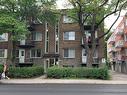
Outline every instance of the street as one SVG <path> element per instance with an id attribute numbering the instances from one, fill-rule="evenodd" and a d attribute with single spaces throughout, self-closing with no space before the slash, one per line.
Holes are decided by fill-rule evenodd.
<path id="1" fill-rule="evenodd" d="M 37 84 L 31 85 L 33 84 L 29 85 L 10 85 L 4 84 L 6 85 L 1 84 L 0 87 L 0 95 L 127 95 L 127 85 L 98 85 L 86 84 L 80 85 L 82 84 Z"/>

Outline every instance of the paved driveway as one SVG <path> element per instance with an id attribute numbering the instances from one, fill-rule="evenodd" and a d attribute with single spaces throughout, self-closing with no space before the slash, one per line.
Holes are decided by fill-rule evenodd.
<path id="1" fill-rule="evenodd" d="M 112 75 L 112 80 L 118 80 L 123 81 L 127 81 L 127 74 L 125 74 L 113 71 L 110 71 Z"/>

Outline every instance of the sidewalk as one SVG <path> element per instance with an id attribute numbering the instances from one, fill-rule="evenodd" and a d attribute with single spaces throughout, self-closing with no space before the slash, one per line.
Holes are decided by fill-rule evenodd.
<path id="1" fill-rule="evenodd" d="M 5 80 L 7 79 L 1 80 L 0 79 L 0 83 L 5 84 L 127 84 L 127 80 L 126 82 L 127 79 L 127 75 L 125 74 L 118 73 L 114 72 L 111 72 L 112 76 L 112 79 L 110 80 L 101 80 L 87 79 L 45 79 L 42 77 L 31 79 L 13 79 Z"/>

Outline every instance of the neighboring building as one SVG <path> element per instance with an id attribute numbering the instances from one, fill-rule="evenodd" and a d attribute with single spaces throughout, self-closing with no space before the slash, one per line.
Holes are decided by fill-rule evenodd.
<path id="1" fill-rule="evenodd" d="M 110 37 L 107 44 L 107 48 L 108 56 L 112 66 L 112 69 L 119 72 L 127 73 L 127 16 L 125 15 L 122 20 L 117 27 L 113 33 Z"/>
<path id="2" fill-rule="evenodd" d="M 14 50 L 12 45 L 12 41 L 10 39 L 10 34 L 8 34 L 6 33 L 1 36 L 0 43 L 0 56 L 1 62 L 7 60 L 7 62 L 11 64 L 12 65 L 19 66 L 32 66 L 33 64 L 36 65 L 45 65 L 48 67 L 55 65 L 61 65 L 59 66 L 69 67 L 86 66 L 87 63 L 86 62 L 87 57 L 86 56 L 86 52 L 82 45 L 83 43 L 82 35 L 81 34 L 80 29 L 77 23 L 75 23 L 65 15 L 61 17 L 61 19 L 57 25 L 51 26 L 51 25 L 47 23 L 43 24 L 39 24 L 35 23 L 30 26 L 29 29 L 31 33 L 28 35 L 27 39 L 19 41 L 16 42 L 15 49 L 15 55 L 16 57 L 14 61 L 15 64 L 9 62 L 11 61 L 9 61 L 12 57 L 12 50 Z M 99 66 L 101 62 L 98 60 L 104 58 L 104 41 L 105 40 L 101 39 L 98 44 L 95 51 L 94 62 L 92 65 L 93 66 Z M 98 32 L 98 34 L 96 30 L 95 36 L 98 37 L 98 36 L 103 34 L 103 31 Z M 89 36 L 89 29 L 87 29 L 87 36 Z M 1 39 L 4 38 L 6 39 Z"/>

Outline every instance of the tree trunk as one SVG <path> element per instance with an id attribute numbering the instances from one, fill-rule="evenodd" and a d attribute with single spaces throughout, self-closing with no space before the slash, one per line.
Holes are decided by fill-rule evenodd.
<path id="1" fill-rule="evenodd" d="M 94 14 L 92 14 L 92 18 L 91 31 L 91 40 L 90 38 L 91 42 L 92 43 L 88 43 L 89 48 L 87 49 L 88 51 L 87 58 L 88 62 L 87 65 L 88 67 L 92 67 L 93 62 L 94 63 L 93 59 L 96 47 L 95 34 L 95 29 L 96 15 Z"/>
<path id="2" fill-rule="evenodd" d="M 12 64 L 16 65 L 15 64 L 15 60 L 16 56 L 15 53 L 16 49 L 15 48 L 15 43 L 17 42 L 13 41 L 12 42 Z"/>
<path id="3" fill-rule="evenodd" d="M 92 67 L 93 60 L 92 59 L 93 55 L 92 54 L 92 48 L 88 48 L 90 49 L 86 49 L 88 50 L 87 57 L 87 67 Z"/>

